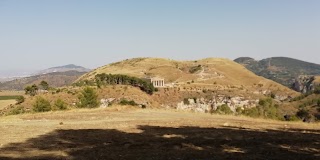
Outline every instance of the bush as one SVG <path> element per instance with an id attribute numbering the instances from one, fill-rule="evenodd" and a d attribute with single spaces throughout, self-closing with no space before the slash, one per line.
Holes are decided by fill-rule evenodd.
<path id="1" fill-rule="evenodd" d="M 17 101 L 16 104 L 20 104 L 24 102 L 25 100 L 24 96 L 18 96 L 16 100 Z"/>
<path id="2" fill-rule="evenodd" d="M 36 112 L 46 112 L 51 110 L 51 107 L 50 102 L 42 97 L 37 97 L 37 98 L 33 105 L 33 111 Z"/>
<path id="3" fill-rule="evenodd" d="M 10 110 L 8 114 L 9 115 L 13 115 L 22 114 L 26 112 L 23 106 L 16 106 L 16 107 Z"/>
<path id="4" fill-rule="evenodd" d="M 25 94 L 27 95 L 34 96 L 36 95 L 38 90 L 38 86 L 34 84 L 32 86 L 28 86 L 23 90 L 25 90 Z"/>
<path id="5" fill-rule="evenodd" d="M 66 110 L 67 109 L 67 105 L 63 100 L 59 99 L 57 99 L 54 104 L 54 110 Z"/>
<path id="6" fill-rule="evenodd" d="M 125 99 L 123 99 L 118 103 L 121 105 L 126 105 L 137 106 L 138 105 L 135 101 L 131 100 L 130 101 Z"/>
<path id="7" fill-rule="evenodd" d="M 99 103 L 97 99 L 98 99 L 98 97 L 95 90 L 93 88 L 87 87 L 82 90 L 80 95 L 78 96 L 79 102 L 77 106 L 80 108 L 94 108 L 98 107 Z"/>
<path id="8" fill-rule="evenodd" d="M 233 112 L 228 105 L 224 104 L 222 105 L 217 107 L 216 111 L 214 112 L 221 114 L 233 114 Z"/>
<path id="9" fill-rule="evenodd" d="M 304 109 L 300 109 L 296 114 L 296 116 L 303 120 L 309 119 L 311 116 L 308 111 Z"/>
<path id="10" fill-rule="evenodd" d="M 259 111 L 257 107 L 253 107 L 255 108 L 245 109 L 242 113 L 247 116 L 256 118 L 260 116 L 260 115 Z"/>

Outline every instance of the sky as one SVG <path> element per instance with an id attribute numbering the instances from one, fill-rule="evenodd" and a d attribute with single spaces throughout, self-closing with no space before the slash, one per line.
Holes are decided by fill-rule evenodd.
<path id="1" fill-rule="evenodd" d="M 0 70 L 36 70 L 69 64 L 80 65 L 92 69 L 113 62 L 136 57 L 153 57 L 168 58 L 178 60 L 193 60 L 211 57 L 217 57 L 228 58 L 232 60 L 238 57 L 252 57 L 259 60 L 267 57 L 278 56 L 290 57 L 320 64 L 320 0 L 100 0 L 0 0 Z"/>

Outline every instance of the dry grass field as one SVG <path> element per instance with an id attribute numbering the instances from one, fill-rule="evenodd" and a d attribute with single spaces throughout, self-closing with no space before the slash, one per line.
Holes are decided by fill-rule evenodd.
<path id="1" fill-rule="evenodd" d="M 105 109 L 91 109 L 73 110 L 62 112 L 51 112 L 40 114 L 29 114 L 14 116 L 0 117 L 0 159 L 74 159 L 78 160 L 85 159 L 206 159 L 320 159 L 320 124 L 310 124 L 294 122 L 283 122 L 242 117 L 215 115 L 185 112 L 180 112 L 173 110 L 145 109 L 138 109 L 131 107 L 124 107 L 115 106 Z"/>
<path id="2" fill-rule="evenodd" d="M 14 91 L 2 90 L 4 91 L 0 91 L 0 96 L 11 96 L 24 95 L 25 92 L 23 91 Z"/>
<path id="3" fill-rule="evenodd" d="M 0 110 L 10 105 L 11 104 L 15 104 L 16 102 L 16 100 L 0 100 Z"/>

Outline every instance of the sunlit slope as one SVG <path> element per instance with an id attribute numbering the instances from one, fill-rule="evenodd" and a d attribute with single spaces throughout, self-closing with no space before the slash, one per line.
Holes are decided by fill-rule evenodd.
<path id="1" fill-rule="evenodd" d="M 167 84 L 174 84 L 180 86 L 188 85 L 191 86 L 200 86 L 204 88 L 229 89 L 231 88 L 235 89 L 259 92 L 257 91 L 269 90 L 273 92 L 280 92 L 288 94 L 297 94 L 297 93 L 288 88 L 277 83 L 256 75 L 241 65 L 231 60 L 219 58 L 210 58 L 193 61 L 180 61 L 158 58 L 134 58 L 106 65 L 96 69 L 82 76 L 79 80 L 94 79 L 95 75 L 103 73 L 112 74 L 125 74 L 142 78 L 155 76 L 164 78 Z"/>

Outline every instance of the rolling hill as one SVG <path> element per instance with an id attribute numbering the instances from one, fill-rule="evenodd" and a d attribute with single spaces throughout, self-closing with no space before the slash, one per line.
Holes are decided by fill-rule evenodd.
<path id="1" fill-rule="evenodd" d="M 88 72 L 91 70 L 86 68 L 85 68 L 81 66 L 79 66 L 72 64 L 67 65 L 61 66 L 49 68 L 41 71 L 35 74 L 37 75 L 50 73 L 59 72 L 75 71 L 80 72 Z"/>
<path id="2" fill-rule="evenodd" d="M 246 68 L 239 64 L 227 59 L 217 58 L 210 58 L 193 61 L 179 61 L 167 59 L 155 58 L 135 58 L 133 59 L 129 59 L 122 61 L 109 64 L 96 69 L 82 76 L 78 81 L 87 80 L 93 80 L 97 74 L 105 73 L 109 74 L 122 74 L 139 77 L 139 78 L 154 77 L 163 77 L 167 86 L 202 90 L 203 89 L 209 89 L 217 91 L 229 91 L 229 94 L 235 94 L 239 93 L 252 95 L 252 93 L 263 92 L 272 92 L 282 94 L 297 94 L 290 89 L 272 81 L 256 75 L 248 70 Z"/>
<path id="3" fill-rule="evenodd" d="M 252 58 L 248 57 L 241 57 L 234 60 L 234 61 L 244 66 L 249 70 L 260 76 L 267 78 L 284 85 L 288 87 L 293 87 L 291 86 L 295 83 L 295 79 L 301 75 L 305 75 L 312 76 L 320 75 L 320 65 L 286 57 L 273 57 L 265 59 L 258 61 Z"/>
<path id="4" fill-rule="evenodd" d="M 75 80 L 76 80 L 82 75 L 86 73 L 86 72 L 71 71 L 67 71 L 65 72 L 56 72 L 44 74 L 37 75 L 23 78 L 17 79 L 10 81 L 0 83 L 0 90 L 23 90 L 26 86 L 34 84 L 38 84 L 42 81 L 47 81 L 50 86 L 55 87 L 60 87 L 72 84 Z"/>

